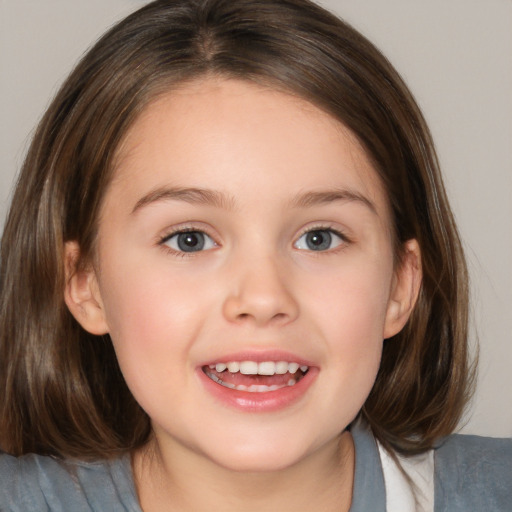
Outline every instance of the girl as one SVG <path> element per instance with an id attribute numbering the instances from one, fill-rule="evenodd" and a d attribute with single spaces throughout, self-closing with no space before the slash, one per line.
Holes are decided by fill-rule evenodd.
<path id="1" fill-rule="evenodd" d="M 443 187 L 428 129 L 408 90 L 388 62 L 366 39 L 335 17 L 306 0 L 160 0 L 147 5 L 110 30 L 84 58 L 60 90 L 37 130 L 20 176 L 2 240 L 0 324 L 1 411 L 0 510 L 184 510 L 320 510 L 325 511 L 506 510 L 512 496 L 511 441 L 452 436 L 469 395 L 472 374 L 467 353 L 467 274 L 459 239 Z"/>

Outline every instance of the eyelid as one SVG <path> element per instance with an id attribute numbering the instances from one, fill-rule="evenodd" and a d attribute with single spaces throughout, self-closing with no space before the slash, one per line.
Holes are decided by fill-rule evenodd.
<path id="1" fill-rule="evenodd" d="M 157 242 L 167 239 L 176 234 L 192 231 L 202 232 L 215 239 L 218 237 L 215 231 L 207 224 L 201 221 L 186 221 L 175 224 L 162 229 L 156 237 Z"/>
<path id="2" fill-rule="evenodd" d="M 296 245 L 301 238 L 311 232 L 320 231 L 327 231 L 339 238 L 342 241 L 339 245 L 333 248 L 322 251 L 310 251 L 319 253 L 326 252 L 331 252 L 337 249 L 341 246 L 343 247 L 352 242 L 352 240 L 341 228 L 335 227 L 329 223 L 324 224 L 316 224 L 308 226 L 302 229 L 296 237 L 294 243 L 293 241 L 293 246 L 296 247 Z M 309 250 L 307 249 L 298 249 L 301 250 Z"/>

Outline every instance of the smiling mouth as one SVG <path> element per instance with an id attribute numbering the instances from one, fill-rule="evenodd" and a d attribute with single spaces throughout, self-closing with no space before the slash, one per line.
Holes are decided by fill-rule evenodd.
<path id="1" fill-rule="evenodd" d="M 295 362 L 279 361 L 266 361 L 262 362 L 250 361 L 229 361 L 231 362 L 211 364 L 201 368 L 206 376 L 221 386 L 238 391 L 244 391 L 252 393 L 265 393 L 296 385 L 309 371 L 309 367 L 304 365 L 302 366 Z"/>

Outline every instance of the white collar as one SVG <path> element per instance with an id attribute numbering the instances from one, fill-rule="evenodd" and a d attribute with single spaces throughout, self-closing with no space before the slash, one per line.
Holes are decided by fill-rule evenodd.
<path id="1" fill-rule="evenodd" d="M 398 456 L 399 466 L 384 448 L 377 442 L 383 470 L 386 492 L 386 512 L 434 512 L 434 454 L 432 450 L 420 455 L 406 457 Z M 400 466 L 410 479 L 412 486 L 401 470 Z"/>

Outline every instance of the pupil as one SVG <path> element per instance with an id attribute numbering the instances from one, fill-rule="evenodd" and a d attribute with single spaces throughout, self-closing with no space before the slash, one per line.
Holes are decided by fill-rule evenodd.
<path id="1" fill-rule="evenodd" d="M 187 252 L 199 251 L 203 249 L 205 243 L 203 234 L 199 232 L 186 232 L 178 235 L 178 246 L 182 251 Z"/>
<path id="2" fill-rule="evenodd" d="M 330 247 L 332 237 L 328 231 L 322 231 L 321 230 L 309 232 L 306 236 L 306 242 L 310 250 L 316 250 L 314 251 L 325 250 Z"/>

